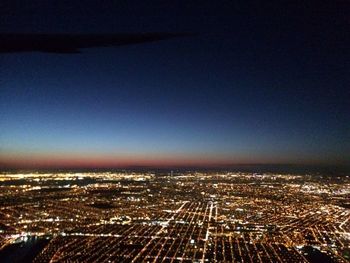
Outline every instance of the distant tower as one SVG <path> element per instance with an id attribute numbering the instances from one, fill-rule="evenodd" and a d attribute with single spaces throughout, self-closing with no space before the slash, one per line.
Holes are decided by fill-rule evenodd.
<path id="1" fill-rule="evenodd" d="M 170 172 L 171 178 L 173 175 L 173 170 L 171 170 L 171 174 Z"/>

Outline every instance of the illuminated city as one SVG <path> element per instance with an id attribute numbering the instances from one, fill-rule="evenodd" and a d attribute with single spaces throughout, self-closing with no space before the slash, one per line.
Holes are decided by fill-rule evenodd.
<path id="1" fill-rule="evenodd" d="M 1 225 L 1 246 L 4 251 L 17 243 L 40 242 L 40 249 L 32 260 L 37 263 L 42 262 L 348 262 L 350 258 L 350 180 L 349 176 L 331 177 L 317 175 L 265 174 L 220 172 L 204 172 L 134 173 L 125 172 L 3 174 L 0 179 Z"/>
<path id="2" fill-rule="evenodd" d="M 305 1 L 167 0 L 90 0 L 84 1 L 58 0 L 0 1 L 0 263 L 224 263 L 350 263 L 350 0 Z"/>

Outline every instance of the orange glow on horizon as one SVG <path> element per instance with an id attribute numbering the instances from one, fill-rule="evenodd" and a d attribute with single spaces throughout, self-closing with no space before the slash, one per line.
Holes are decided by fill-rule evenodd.
<path id="1" fill-rule="evenodd" d="M 0 152 L 0 168 L 7 168 L 23 169 L 58 168 L 116 168 L 141 167 L 155 167 L 159 168 L 174 167 L 211 167 L 215 168 L 220 167 L 226 167 L 234 165 L 274 164 L 290 164 L 323 165 L 328 163 L 321 160 L 298 159 L 294 162 L 287 162 L 283 156 L 273 157 L 258 158 L 252 155 L 244 156 L 230 156 L 215 154 L 188 154 L 152 153 L 148 154 L 130 153 L 111 153 L 107 154 L 95 153 L 68 153 L 58 152 L 54 153 L 22 152 L 7 152 L 9 153 Z"/>
<path id="2" fill-rule="evenodd" d="M 88 154 L 83 156 L 75 154 L 50 154 L 46 155 L 40 154 L 34 154 L 30 155 L 26 154 L 18 154 L 6 155 L 0 154 L 0 165 L 3 167 L 26 168 L 58 168 L 62 167 L 67 168 L 117 168 L 137 166 L 153 167 L 188 166 L 208 167 L 213 166 L 218 166 L 232 164 L 232 160 L 220 157 L 206 156 L 180 156 L 182 155 L 167 156 L 149 155 L 149 156 L 125 154 L 126 155 L 117 155 L 105 156 Z"/>

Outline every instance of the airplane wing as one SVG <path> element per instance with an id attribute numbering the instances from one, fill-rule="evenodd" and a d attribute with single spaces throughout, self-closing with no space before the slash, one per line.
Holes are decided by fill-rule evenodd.
<path id="1" fill-rule="evenodd" d="M 121 46 L 124 45 L 139 44 L 180 37 L 188 36 L 191 34 L 181 33 L 141 33 L 139 34 L 0 34 L 0 53 L 29 52 L 39 52 L 62 53 L 71 54 L 80 53 L 82 48 L 109 47 Z"/>

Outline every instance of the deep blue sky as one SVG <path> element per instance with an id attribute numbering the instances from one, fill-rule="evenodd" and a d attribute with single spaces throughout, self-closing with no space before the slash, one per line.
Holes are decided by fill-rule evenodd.
<path id="1" fill-rule="evenodd" d="M 87 166 L 152 165 L 167 165 L 253 163 L 346 164 L 350 158 L 349 132 L 350 36 L 350 6 L 346 1 L 298 2 L 262 5 L 247 1 L 232 3 L 234 1 L 117 1 L 80 1 L 27 1 L 14 1 L 0 5 L 2 32 L 57 33 L 101 33 L 182 32 L 196 33 L 195 36 L 144 44 L 110 48 L 87 49 L 80 54 L 70 55 L 39 53 L 0 54 L 0 161 L 4 166 L 77 165 Z"/>

